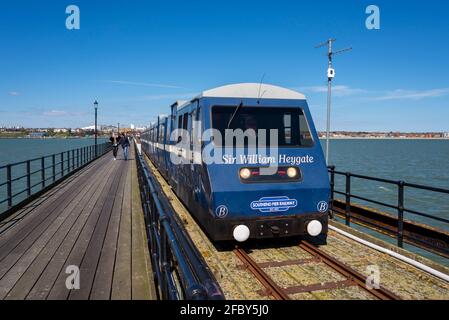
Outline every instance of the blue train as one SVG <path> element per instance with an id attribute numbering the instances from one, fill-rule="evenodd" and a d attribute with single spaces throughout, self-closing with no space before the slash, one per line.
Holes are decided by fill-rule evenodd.
<path id="1" fill-rule="evenodd" d="M 210 238 L 214 241 L 244 241 L 251 239 L 302 236 L 310 237 L 325 244 L 327 234 L 330 187 L 326 165 L 319 139 L 304 95 L 292 90 L 267 84 L 243 83 L 223 86 L 208 90 L 188 101 L 178 101 L 172 105 L 169 116 L 161 116 L 141 136 L 142 149 L 150 158 Z"/>

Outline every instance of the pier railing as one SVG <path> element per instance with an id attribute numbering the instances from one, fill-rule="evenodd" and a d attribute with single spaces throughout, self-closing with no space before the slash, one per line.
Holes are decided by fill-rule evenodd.
<path id="1" fill-rule="evenodd" d="M 12 213 L 18 208 L 61 181 L 73 173 L 110 150 L 110 142 L 82 147 L 54 154 L 28 160 L 0 166 L 0 221 Z M 6 197 L 2 196 L 4 193 Z"/>
<path id="2" fill-rule="evenodd" d="M 446 189 L 410 183 L 403 181 L 398 181 L 363 175 L 347 172 L 337 171 L 334 166 L 329 166 L 328 169 L 330 175 L 331 195 L 331 211 L 338 214 L 343 217 L 347 226 L 353 221 L 364 226 L 371 227 L 387 235 L 396 237 L 398 246 L 403 247 L 405 241 L 409 243 L 449 258 L 449 235 L 448 231 L 449 223 L 449 219 L 434 215 L 408 206 L 405 191 L 411 189 L 421 191 L 427 191 L 445 195 L 449 195 L 449 190 Z M 360 180 L 365 183 L 371 181 L 377 182 L 396 187 L 397 202 L 393 204 L 369 198 L 359 194 L 355 194 L 352 187 L 354 180 Z M 380 207 L 387 208 L 396 213 L 394 217 L 354 204 L 353 200 L 359 200 Z M 429 219 L 442 225 L 443 229 L 439 230 L 436 228 L 416 222 L 413 216 L 417 216 Z M 344 190 L 336 190 L 336 176 L 344 177 Z M 405 214 L 409 214 L 407 218 L 405 220 Z"/>
<path id="3" fill-rule="evenodd" d="M 224 299 L 223 293 L 209 269 L 189 237 L 181 226 L 179 221 L 167 198 L 154 177 L 150 172 L 143 155 L 139 155 L 139 151 L 136 143 L 136 154 L 140 191 L 147 229 L 147 233 L 155 280 L 159 298 L 173 300 L 207 300 L 211 299 L 216 300 Z"/>

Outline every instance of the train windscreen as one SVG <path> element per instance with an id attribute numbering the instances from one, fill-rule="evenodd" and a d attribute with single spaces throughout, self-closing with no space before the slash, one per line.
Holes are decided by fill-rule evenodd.
<path id="1" fill-rule="evenodd" d="M 241 140 L 240 144 L 238 139 L 225 139 L 231 135 L 236 135 L 234 130 L 240 129 L 244 132 L 249 129 L 253 129 L 256 137 L 256 144 L 264 143 L 268 146 L 274 145 L 270 140 L 270 130 L 277 130 L 277 146 L 282 147 L 312 147 L 314 143 L 304 112 L 301 108 L 261 107 L 238 105 L 240 106 L 214 106 L 212 109 L 212 127 L 221 132 L 221 137 L 214 136 L 214 143 L 219 144 L 220 137 L 224 147 L 226 141 L 232 141 L 233 146 L 241 147 L 242 140 L 245 146 L 248 146 L 248 139 Z M 265 141 L 258 141 L 262 139 Z"/>

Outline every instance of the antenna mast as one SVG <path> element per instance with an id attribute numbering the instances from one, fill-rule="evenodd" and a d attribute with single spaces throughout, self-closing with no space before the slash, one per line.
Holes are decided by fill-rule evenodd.
<path id="1" fill-rule="evenodd" d="M 325 154 L 326 158 L 326 164 L 329 164 L 329 139 L 330 135 L 331 101 L 331 97 L 332 81 L 335 76 L 335 70 L 333 69 L 332 62 L 333 56 L 353 49 L 351 47 L 340 50 L 334 52 L 332 46 L 336 39 L 331 38 L 324 42 L 316 46 L 315 48 L 320 48 L 326 46 L 328 47 L 328 68 L 327 73 L 328 83 L 327 106 L 327 112 L 326 135 L 326 150 Z"/>

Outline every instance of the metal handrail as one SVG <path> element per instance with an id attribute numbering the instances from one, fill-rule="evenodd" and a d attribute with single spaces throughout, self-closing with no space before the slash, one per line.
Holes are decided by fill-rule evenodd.
<path id="1" fill-rule="evenodd" d="M 147 229 L 147 233 L 155 280 L 158 290 L 159 297 L 163 299 L 178 300 L 184 299 L 191 300 L 224 300 L 224 295 L 209 269 L 190 239 L 180 226 L 173 209 L 165 195 L 149 170 L 148 166 L 143 157 L 138 151 L 136 146 L 136 154 L 139 183 L 143 208 Z"/>
<path id="2" fill-rule="evenodd" d="M 10 210 L 14 207 L 25 201 L 43 189 L 57 183 L 62 179 L 110 150 L 111 146 L 110 142 L 106 142 L 101 144 L 97 145 L 97 156 L 95 153 L 95 145 L 86 146 L 36 158 L 0 166 L 0 170 L 6 170 L 6 177 L 5 181 L 0 183 L 0 187 L 6 187 L 6 198 L 0 199 L 0 204 L 7 203 L 6 208 L 0 211 L 0 221 L 4 218 L 3 214 Z M 19 190 L 14 190 L 14 184 L 22 180 L 26 180 L 26 188 Z M 16 167 L 26 165 L 26 167 L 20 169 L 25 171 L 25 174 L 15 177 L 13 174 Z M 16 201 L 17 197 L 26 193 L 26 197 Z M 31 171 L 31 166 L 39 168 Z M 35 180 L 40 172 L 40 179 L 35 181 Z M 37 190 L 32 190 L 39 186 L 40 184 L 41 188 Z M 59 157 L 59 161 L 55 160 Z M 60 170 L 56 170 L 58 166 Z"/>
<path id="3" fill-rule="evenodd" d="M 393 209 L 397 211 L 397 230 L 396 234 L 398 247 L 403 247 L 404 231 L 404 213 L 409 213 L 425 217 L 437 221 L 449 224 L 449 220 L 447 219 L 426 213 L 420 212 L 414 209 L 406 208 L 404 204 L 405 200 L 405 188 L 410 188 L 414 189 L 430 191 L 449 195 L 449 190 L 446 189 L 399 181 L 392 180 L 340 171 L 335 170 L 335 166 L 329 166 L 328 171 L 330 175 L 331 196 L 332 204 L 336 193 L 345 197 L 345 221 L 346 225 L 350 226 L 351 220 L 351 199 L 356 199 L 364 201 Z M 380 182 L 397 186 L 397 197 L 398 201 L 395 205 L 357 195 L 351 192 L 351 178 L 355 178 L 364 180 Z M 345 176 L 345 191 L 335 190 L 335 175 Z"/>

